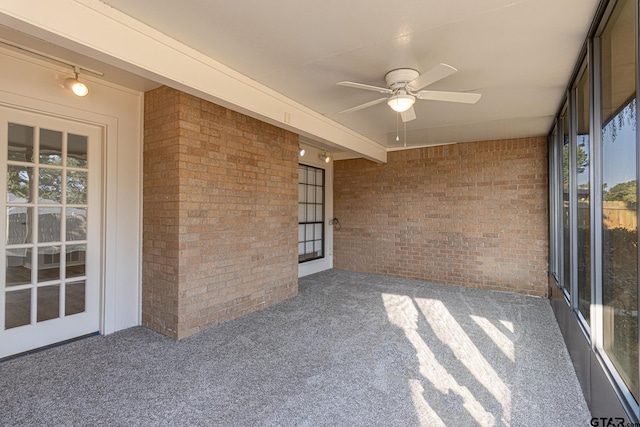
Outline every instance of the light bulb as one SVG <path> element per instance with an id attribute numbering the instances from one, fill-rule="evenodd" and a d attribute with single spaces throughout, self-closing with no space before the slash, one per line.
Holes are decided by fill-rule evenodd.
<path id="1" fill-rule="evenodd" d="M 326 151 L 322 153 L 318 153 L 318 158 L 326 163 L 330 163 L 331 159 L 331 158 L 330 154 L 327 154 Z"/>
<path id="2" fill-rule="evenodd" d="M 396 95 L 389 98 L 387 103 L 394 111 L 399 112 L 404 112 L 411 108 L 415 102 L 415 97 L 410 95 L 404 94 L 400 94 Z"/>
<path id="3" fill-rule="evenodd" d="M 87 86 L 76 78 L 67 78 L 65 81 L 64 86 L 78 96 L 83 97 L 87 95 L 89 91 Z"/>

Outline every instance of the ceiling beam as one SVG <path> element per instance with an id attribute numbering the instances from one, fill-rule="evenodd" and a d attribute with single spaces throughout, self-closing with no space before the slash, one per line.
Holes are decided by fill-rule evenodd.
<path id="1" fill-rule="evenodd" d="M 364 157 L 377 162 L 386 162 L 387 152 L 381 145 L 249 78 L 213 59 L 181 43 L 97 0 L 5 0 L 0 5 L 0 23 L 82 54 L 242 113 L 317 141 Z"/>

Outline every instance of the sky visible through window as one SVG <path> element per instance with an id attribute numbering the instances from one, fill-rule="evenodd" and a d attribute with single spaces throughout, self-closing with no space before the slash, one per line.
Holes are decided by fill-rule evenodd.
<path id="1" fill-rule="evenodd" d="M 603 182 L 609 190 L 614 185 L 631 181 L 636 179 L 636 125 L 635 108 L 635 102 L 631 102 L 606 125 L 603 131 L 603 153 L 604 171 Z M 607 149 L 607 145 L 613 145 L 621 145 L 614 150 Z"/>

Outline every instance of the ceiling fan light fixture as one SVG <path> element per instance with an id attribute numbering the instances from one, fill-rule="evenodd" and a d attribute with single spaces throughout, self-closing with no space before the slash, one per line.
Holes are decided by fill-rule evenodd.
<path id="1" fill-rule="evenodd" d="M 387 104 L 395 111 L 400 113 L 404 112 L 408 110 L 412 107 L 415 102 L 415 97 L 411 95 L 405 94 L 398 94 L 393 96 L 388 99 Z"/>

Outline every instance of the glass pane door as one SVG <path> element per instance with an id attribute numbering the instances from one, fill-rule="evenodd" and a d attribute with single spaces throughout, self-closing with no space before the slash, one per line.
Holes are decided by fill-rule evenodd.
<path id="1" fill-rule="evenodd" d="M 99 172 L 90 168 L 92 151 L 99 156 L 101 140 L 99 128 L 27 113 L 6 111 L 10 117 L 3 124 L 5 136 L 4 153 L 6 173 L 3 183 L 5 207 L 4 265 L 0 338 L 10 340 L 13 332 L 23 336 L 32 348 L 85 333 L 98 331 L 99 261 L 93 261 L 87 254 L 92 245 L 96 252 L 99 236 L 99 205 L 100 195 Z M 7 355 L 0 351 L 0 357 Z"/>

